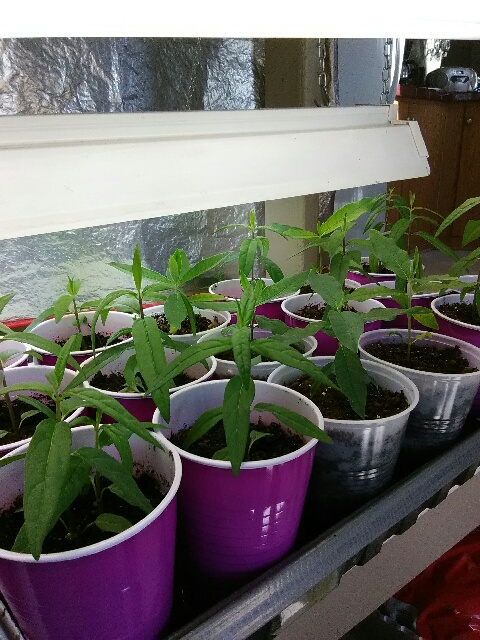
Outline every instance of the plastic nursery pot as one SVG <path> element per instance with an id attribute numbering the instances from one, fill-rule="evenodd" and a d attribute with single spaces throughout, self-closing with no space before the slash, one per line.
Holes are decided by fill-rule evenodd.
<path id="1" fill-rule="evenodd" d="M 332 438 L 334 444 L 328 445 L 319 444 L 316 449 L 312 474 L 309 486 L 309 501 L 316 509 L 321 508 L 337 511 L 354 508 L 366 500 L 379 493 L 390 481 L 398 458 L 409 415 L 419 402 L 419 393 L 416 385 L 403 374 L 381 364 L 365 361 L 364 365 L 369 377 L 382 388 L 397 392 L 404 391 L 409 407 L 402 412 L 385 418 L 370 420 L 335 420 L 324 417 L 325 432 Z M 282 365 L 269 376 L 268 381 L 287 386 L 303 374 L 297 369 Z M 333 361 L 334 357 L 319 356 L 308 358 L 320 368 Z"/>
<path id="2" fill-rule="evenodd" d="M 261 362 L 256 364 L 251 367 L 251 375 L 254 379 L 266 381 L 271 372 L 277 368 L 280 364 L 277 360 L 270 362 Z M 217 364 L 215 374 L 216 378 L 230 378 L 238 374 L 238 369 L 234 361 L 225 360 L 218 357 L 218 354 L 216 357 Z M 304 347 L 304 356 L 310 356 L 314 351 L 317 346 L 317 342 L 314 337 L 309 336 L 302 340 Z M 270 336 L 272 332 L 255 327 L 254 330 L 254 338 L 264 338 Z M 211 336 L 204 336 L 198 342 L 206 341 Z M 222 333 L 220 331 L 214 334 L 217 335 Z"/>
<path id="3" fill-rule="evenodd" d="M 98 640 L 157 640 L 158 635 L 168 620 L 172 605 L 176 515 L 176 498 L 181 476 L 181 462 L 174 448 L 167 442 L 156 448 L 134 435 L 130 439 L 134 460 L 138 467 L 147 469 L 161 481 L 167 493 L 164 499 L 151 513 L 129 529 L 106 540 L 77 550 L 42 555 L 37 562 L 32 556 L 0 549 L 0 590 L 24 635 L 31 640 L 83 640 L 87 638 Z M 8 508 L 23 491 L 23 459 L 0 469 L 0 508 Z M 94 445 L 93 427 L 81 427 L 72 432 L 74 448 Z M 110 446 L 106 451 L 116 457 L 116 450 Z"/>
<path id="4" fill-rule="evenodd" d="M 109 391 L 98 387 L 94 387 L 99 391 L 118 400 L 135 418 L 142 422 L 150 422 L 156 409 L 156 405 L 151 397 L 141 393 L 130 392 L 126 393 L 116 392 Z M 214 373 L 216 369 L 217 363 L 216 359 L 212 356 L 205 359 L 207 367 L 200 363 L 194 364 L 185 371 L 186 375 L 192 378 L 192 381 L 183 385 L 171 389 L 172 393 L 178 390 L 209 379 Z M 134 349 L 128 349 L 121 354 L 116 360 L 109 363 L 100 371 L 106 375 L 113 373 L 123 373 L 128 358 L 134 353 Z M 167 363 L 171 362 L 179 353 L 175 350 L 166 348 L 165 352 Z M 101 420 L 105 423 L 111 423 L 115 421 L 109 416 L 103 415 Z M 88 387 L 92 386 L 89 381 L 85 381 L 83 386 Z M 92 358 L 84 362 L 85 366 L 94 359 Z"/>
<path id="5" fill-rule="evenodd" d="M 23 343 L 12 340 L 7 340 L 0 343 L 0 354 L 11 351 L 16 352 L 16 355 L 11 356 L 4 364 L 4 369 L 28 365 L 28 354 L 25 352 L 32 347 Z"/>
<path id="6" fill-rule="evenodd" d="M 308 305 L 324 305 L 323 298 L 318 294 L 313 294 L 304 294 L 292 296 L 282 302 L 282 308 L 285 314 L 285 323 L 289 326 L 302 328 L 313 322 L 318 322 L 300 315 L 299 311 Z M 338 340 L 331 336 L 320 330 L 315 335 L 317 342 L 317 347 L 313 355 L 334 355 L 338 348 Z M 349 304 L 354 310 L 366 312 L 374 308 L 384 308 L 384 305 L 378 301 L 372 299 L 364 302 L 350 301 Z M 382 325 L 382 321 L 371 321 L 364 325 L 365 331 L 370 331 L 375 329 L 379 329 Z"/>
<path id="7" fill-rule="evenodd" d="M 40 323 L 32 329 L 32 333 L 36 334 L 55 342 L 58 340 L 62 341 L 67 339 L 76 332 L 76 328 L 73 324 L 73 314 L 68 314 L 61 319 L 57 324 L 53 318 Z M 117 311 L 110 311 L 104 325 L 100 317 L 97 323 L 96 332 L 103 335 L 108 336 L 123 328 L 131 327 L 133 323 L 133 315 Z M 88 320 L 81 325 L 82 335 L 90 335 L 91 329 L 91 324 L 95 311 L 90 311 L 80 314 Z M 44 350 L 32 347 L 31 349 L 40 353 L 43 357 L 41 364 L 50 365 L 54 365 L 56 361 L 56 356 L 49 354 Z M 93 356 L 93 350 L 81 350 L 83 351 L 72 352 L 72 356 L 80 363 Z M 101 352 L 110 347 L 95 348 L 96 353 Z"/>
<path id="8" fill-rule="evenodd" d="M 414 456 L 426 453 L 435 453 L 451 443 L 458 437 L 471 408 L 480 383 L 480 349 L 463 341 L 436 333 L 432 337 L 416 341 L 415 345 L 424 345 L 428 344 L 440 349 L 457 345 L 472 367 L 479 369 L 479 371 L 461 374 L 445 374 L 420 371 L 390 363 L 368 354 L 368 346 L 378 342 L 399 344 L 406 341 L 408 331 L 400 328 L 394 335 L 390 335 L 390 330 L 382 329 L 361 335 L 359 342 L 360 357 L 365 360 L 381 363 L 403 373 L 417 386 L 420 396 L 418 405 L 412 412 L 406 430 L 403 449 Z M 414 330 L 411 337 L 415 337 L 424 332 Z"/>
<path id="9" fill-rule="evenodd" d="M 438 296 L 438 292 L 436 293 L 430 293 L 414 295 L 412 298 L 412 306 L 419 306 L 427 308 L 430 308 L 431 302 Z M 402 314 L 390 321 L 383 321 L 382 328 L 408 328 L 408 322 L 406 314 Z M 379 296 L 381 297 L 374 296 L 374 298 L 383 304 L 387 308 L 401 308 L 399 304 L 390 296 L 385 297 Z M 412 329 L 424 331 L 428 329 L 419 323 L 419 322 L 412 318 Z M 371 289 L 373 295 L 377 284 L 373 283 L 368 283 L 370 284 L 361 285 L 361 288 Z M 395 281 L 385 281 L 380 284 L 391 289 L 395 288 Z"/>
<path id="10" fill-rule="evenodd" d="M 224 296 L 230 300 L 239 300 L 243 292 L 240 282 L 240 279 L 228 279 L 212 284 L 209 288 L 210 293 Z M 255 311 L 255 315 L 262 315 L 269 318 L 284 320 L 284 314 L 281 307 L 281 303 L 289 296 L 283 296 L 258 306 Z M 262 278 L 263 282 L 268 286 L 274 284 L 274 280 L 267 278 Z"/>
<path id="11" fill-rule="evenodd" d="M 250 575 L 271 565 L 286 555 L 293 545 L 297 534 L 313 460 L 317 440 L 304 437 L 304 446 L 291 454 L 263 461 L 242 463 L 238 476 L 234 476 L 229 462 L 208 459 L 177 449 L 182 459 L 183 476 L 179 494 L 179 512 L 188 551 L 200 572 L 204 575 L 217 580 L 231 580 Z M 177 392 L 171 396 L 171 411 L 170 430 L 164 429 L 156 435 L 163 443 L 165 436 L 191 425 L 205 410 L 222 405 L 227 380 L 205 382 Z M 291 409 L 308 418 L 322 429 L 323 419 L 317 407 L 302 395 L 280 386 L 261 381 L 255 381 L 255 402 L 271 402 Z M 262 413 L 263 422 L 279 422 L 270 413 Z M 158 424 L 165 424 L 156 410 L 153 421 Z M 260 414 L 252 411 L 251 418 L 256 422 Z"/>
<path id="12" fill-rule="evenodd" d="M 5 370 L 5 380 L 8 385 L 20 383 L 29 383 L 34 382 L 47 383 L 46 374 L 54 371 L 54 367 L 42 365 L 30 365 L 26 367 L 13 367 Z M 2 445 L 0 440 L 0 458 L 9 452 L 29 442 L 31 438 L 27 438 L 13 443 Z M 75 376 L 77 373 L 69 369 L 65 369 L 64 378 L 60 387 L 61 391 Z M 81 407 L 70 414 L 64 421 L 70 422 L 81 415 L 85 409 Z M 9 397 L 13 398 L 20 393 L 23 395 L 32 395 L 32 392 L 26 391 L 20 392 L 12 392 Z"/>
<path id="13" fill-rule="evenodd" d="M 176 340 L 190 344 L 194 344 L 204 335 L 210 335 L 210 332 L 216 329 L 221 329 L 227 326 L 230 322 L 231 318 L 231 313 L 224 311 L 216 311 L 204 309 L 198 309 L 194 307 L 194 312 L 199 313 L 203 316 L 211 320 L 217 320 L 219 323 L 218 327 L 202 331 L 197 332 L 195 336 L 192 333 L 188 334 L 170 334 L 171 339 Z M 149 316 L 160 315 L 164 313 L 164 305 L 156 305 L 145 309 L 144 310 L 144 315 Z"/>
<path id="14" fill-rule="evenodd" d="M 467 342 L 480 348 L 480 326 L 466 323 L 447 316 L 439 308 L 445 304 L 453 304 L 462 302 L 458 293 L 454 293 L 434 299 L 431 303 L 431 307 L 439 326 L 438 332 L 445 335 Z M 480 388 L 474 400 L 473 407 L 480 408 Z M 473 294 L 466 294 L 463 302 L 469 304 L 473 304 Z M 476 276 L 463 276 L 460 278 L 475 278 L 472 281 L 476 280 Z"/>
<path id="15" fill-rule="evenodd" d="M 391 273 L 369 273 L 369 277 L 366 276 L 359 272 L 355 271 L 349 271 L 347 274 L 347 278 L 354 281 L 358 282 L 362 285 L 365 284 L 373 282 L 371 281 L 382 282 L 395 281 L 395 274 Z M 368 264 L 368 258 L 361 258 L 362 265 Z"/>

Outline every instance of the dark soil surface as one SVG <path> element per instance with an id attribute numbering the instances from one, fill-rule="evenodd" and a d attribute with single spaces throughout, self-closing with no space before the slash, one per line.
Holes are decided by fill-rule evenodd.
<path id="1" fill-rule="evenodd" d="M 310 294 L 315 293 L 311 286 L 311 285 L 308 284 L 303 286 L 300 289 L 300 294 Z M 348 287 L 344 287 L 344 290 L 349 293 L 353 292 L 356 289 Z"/>
<path id="2" fill-rule="evenodd" d="M 469 324 L 472 324 L 476 326 L 480 326 L 480 316 L 479 316 L 475 305 L 464 302 L 460 302 L 458 303 L 444 304 L 438 307 L 439 311 L 450 318 Z"/>
<path id="3" fill-rule="evenodd" d="M 316 386 L 311 378 L 307 375 L 303 375 L 286 386 L 302 394 L 313 401 L 320 409 L 324 418 L 335 420 L 360 420 L 359 416 L 354 412 L 345 396 L 336 390 L 324 385 Z M 395 392 L 382 388 L 370 383 L 367 387 L 367 396 L 365 420 L 370 420 L 383 418 L 398 414 L 408 408 L 408 402 L 403 392 Z"/>
<path id="4" fill-rule="evenodd" d="M 130 392 L 126 387 L 125 379 L 123 374 L 119 372 L 114 372 L 109 374 L 105 374 L 101 372 L 97 372 L 89 382 L 92 386 L 105 391 L 116 392 Z M 189 377 L 184 373 L 174 377 L 175 386 L 180 386 L 192 382 L 193 378 Z"/>
<path id="5" fill-rule="evenodd" d="M 438 348 L 430 345 L 412 345 L 410 357 L 408 359 L 407 344 L 390 344 L 376 343 L 368 346 L 365 350 L 372 355 L 382 360 L 405 367 L 416 370 L 428 372 L 460 374 L 473 372 L 478 370 L 470 366 L 467 358 L 464 358 L 458 346 L 442 348 Z"/>
<path id="6" fill-rule="evenodd" d="M 75 500 L 68 511 L 61 517 L 68 525 L 72 535 L 68 536 L 64 525 L 59 521 L 46 538 L 43 546 L 42 553 L 53 553 L 67 551 L 84 547 L 112 537 L 114 534 L 103 531 L 94 525 L 87 528 L 88 524 L 94 521 L 98 513 L 96 509 L 93 489 L 89 481 L 88 489 Z M 11 549 L 17 534 L 23 522 L 22 497 L 20 497 L 9 510 L 0 514 L 0 548 Z M 130 505 L 110 491 L 106 490 L 103 493 L 103 512 L 123 516 L 132 524 L 139 522 L 145 515 L 143 511 Z M 150 501 L 153 506 L 157 506 L 166 495 L 157 480 L 143 472 L 137 479 L 137 483 L 144 494 Z"/>
<path id="7" fill-rule="evenodd" d="M 218 327 L 221 323 L 221 322 L 216 315 L 212 320 L 200 314 L 195 314 L 196 330 L 197 333 Z M 166 333 L 170 333 L 170 326 L 164 314 L 154 314 L 153 316 L 157 322 L 157 324 L 162 331 Z M 188 317 L 182 321 L 180 329 L 176 331 L 175 335 L 184 335 L 193 333 L 193 332 L 189 318 Z"/>
<path id="8" fill-rule="evenodd" d="M 41 413 L 34 416 L 29 417 L 25 419 L 15 432 L 11 431 L 11 426 L 10 417 L 5 399 L 2 397 L 0 400 L 0 430 L 8 431 L 7 435 L 0 439 L 0 445 L 5 445 L 17 442 L 33 436 L 37 425 L 44 417 Z M 19 399 L 13 399 L 12 406 L 18 425 L 20 423 L 21 415 L 26 412 L 35 408 Z M 52 400 L 46 396 L 39 394 L 31 394 L 34 398 L 40 401 L 53 410 L 55 410 L 55 406 Z"/>
<path id="9" fill-rule="evenodd" d="M 325 305 L 321 304 L 310 304 L 312 305 L 307 305 L 294 313 L 299 316 L 310 319 L 318 320 L 322 320 L 324 315 L 325 309 Z M 356 310 L 348 306 L 346 306 L 342 309 L 345 310 L 356 312 Z"/>
<path id="10" fill-rule="evenodd" d="M 110 337 L 110 334 L 95 333 L 95 348 L 98 349 L 105 347 Z M 83 336 L 83 340 L 81 350 L 83 351 L 92 350 L 92 344 L 91 335 L 89 334 Z M 55 341 L 58 345 L 63 346 L 68 340 L 57 340 Z M 120 343 L 122 339 L 117 339 L 113 341 L 108 346 Z"/>
<path id="11" fill-rule="evenodd" d="M 271 434 L 255 441 L 244 457 L 244 461 L 258 461 L 282 456 L 293 452 L 301 448 L 304 444 L 303 438 L 298 435 L 285 433 L 277 423 L 266 425 L 259 420 L 259 424 L 250 424 L 250 430 Z M 187 450 L 191 453 L 211 460 L 216 452 L 226 447 L 226 441 L 224 431 L 223 422 L 221 421 Z M 188 427 L 171 436 L 172 443 L 181 448 L 188 431 Z"/>
<path id="12" fill-rule="evenodd" d="M 386 274 L 393 274 L 393 272 L 387 269 L 381 264 L 377 267 L 379 268 L 373 273 Z M 369 273 L 372 273 L 369 263 L 368 262 L 366 263 L 362 263 L 363 268 Z"/>

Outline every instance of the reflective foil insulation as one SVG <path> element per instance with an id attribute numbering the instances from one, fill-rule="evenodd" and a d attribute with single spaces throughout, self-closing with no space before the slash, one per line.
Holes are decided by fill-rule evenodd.
<path id="1" fill-rule="evenodd" d="M 251 39 L 156 38 L 15 38 L 0 40 L 0 115 L 4 117 L 62 113 L 87 113 L 243 109 L 264 107 L 264 41 Z M 259 224 L 264 223 L 264 202 L 131 222 L 0 241 L 0 265 L 3 275 L 0 293 L 15 292 L 15 297 L 4 310 L 4 318 L 33 318 L 64 292 L 68 274 L 82 281 L 80 300 L 95 299 L 116 288 L 132 286 L 131 278 L 107 265 L 110 261 L 131 262 L 135 243 L 139 243 L 145 266 L 164 273 L 170 255 L 177 247 L 185 250 L 192 264 L 217 252 L 237 250 L 245 234 L 242 230 L 230 230 L 215 234 L 216 229 L 228 224 L 247 223 L 249 211 L 253 209 Z M 198 290 L 214 280 L 235 277 L 236 265 L 234 261 L 217 274 L 209 274 L 209 281 L 194 283 L 193 289 Z"/>

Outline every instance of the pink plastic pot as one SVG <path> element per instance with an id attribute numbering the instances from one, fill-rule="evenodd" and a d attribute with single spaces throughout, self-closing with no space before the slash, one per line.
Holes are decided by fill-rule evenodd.
<path id="1" fill-rule="evenodd" d="M 438 333 L 458 339 L 480 348 L 480 327 L 478 326 L 462 322 L 449 317 L 440 311 L 440 307 L 445 304 L 451 304 L 460 302 L 460 294 L 454 293 L 434 299 L 431 303 L 431 307 L 439 326 Z M 480 388 L 474 400 L 473 406 L 478 409 L 480 406 Z M 473 294 L 466 294 L 463 303 L 473 304 Z"/>
<path id="2" fill-rule="evenodd" d="M 57 324 L 54 319 L 49 319 L 39 324 L 32 329 L 32 333 L 39 335 L 51 341 L 62 340 L 66 340 L 76 331 L 76 327 L 72 323 L 73 314 L 68 314 L 61 319 Z M 132 326 L 134 317 L 130 314 L 116 311 L 110 311 L 104 325 L 99 318 L 96 329 L 98 334 L 99 333 L 109 336 L 119 330 Z M 32 349 L 42 354 L 43 358 L 40 364 L 50 365 L 54 365 L 56 361 L 56 356 L 49 354 L 44 350 L 32 347 Z M 89 335 L 91 330 L 91 322 L 95 313 L 91 311 L 81 313 L 87 318 L 87 322 L 82 325 L 82 335 Z M 72 355 L 78 363 L 80 363 L 91 357 L 94 353 L 90 350 L 72 352 Z M 101 352 L 110 347 L 96 348 L 96 353 Z"/>
<path id="3" fill-rule="evenodd" d="M 22 383 L 28 383 L 35 382 L 47 384 L 46 374 L 54 371 L 54 367 L 50 367 L 42 365 L 28 365 L 30 366 L 13 367 L 5 370 L 5 378 L 7 385 Z M 17 442 L 1 445 L 2 440 L 0 438 L 0 458 L 15 449 L 29 442 L 31 438 L 27 438 Z M 63 390 L 76 374 L 73 370 L 65 370 L 64 378 L 59 390 Z M 80 408 L 70 414 L 64 421 L 69 422 L 81 415 L 86 409 Z M 32 392 L 12 392 L 10 395 L 13 399 L 20 393 L 24 395 L 32 395 Z"/>
<path id="4" fill-rule="evenodd" d="M 288 326 L 301 328 L 305 327 L 310 323 L 319 321 L 306 318 L 297 313 L 307 305 L 320 305 L 324 304 L 323 298 L 318 294 L 314 294 L 304 294 L 292 296 L 286 299 L 282 304 L 282 308 L 285 314 L 285 322 Z M 338 348 L 338 340 L 331 336 L 320 330 L 314 336 L 317 341 L 317 348 L 312 355 L 335 355 Z M 350 301 L 349 304 L 358 311 L 366 312 L 374 308 L 384 308 L 384 305 L 378 301 L 373 299 L 362 302 Z M 364 330 L 369 331 L 381 328 L 383 321 L 372 321 L 364 324 Z"/>
<path id="5" fill-rule="evenodd" d="M 380 282 L 384 283 L 389 281 L 394 282 L 396 277 L 395 274 L 377 273 L 369 273 L 369 277 L 366 276 L 356 271 L 350 271 L 346 274 L 348 279 L 355 281 L 362 285 L 365 284 L 372 283 L 372 281 Z M 368 258 L 364 258 L 361 262 L 364 264 L 368 264 Z"/>
<path id="6" fill-rule="evenodd" d="M 156 405 L 151 397 L 140 393 L 131 392 L 127 393 L 113 392 L 96 387 L 95 388 L 99 391 L 109 396 L 114 398 L 137 419 L 142 422 L 150 422 L 156 409 Z M 171 389 L 171 393 L 208 379 L 215 373 L 217 362 L 214 357 L 206 358 L 207 368 L 201 363 L 194 364 L 186 370 L 187 375 L 193 378 L 192 382 Z M 113 373 L 123 372 L 126 363 L 130 356 L 134 353 L 134 349 L 128 349 L 121 354 L 116 360 L 107 364 L 101 371 L 107 375 Z M 165 352 L 167 363 L 171 362 L 180 352 L 166 348 Z M 112 418 L 104 414 L 101 421 L 108 424 L 115 422 Z M 89 381 L 85 381 L 83 386 L 88 387 L 92 386 Z M 83 363 L 86 365 L 94 359 L 91 358 Z"/>
<path id="7" fill-rule="evenodd" d="M 264 461 L 243 463 L 238 476 L 234 476 L 229 462 L 205 459 L 177 448 L 183 463 L 183 476 L 179 494 L 179 510 L 188 547 L 198 568 L 204 575 L 221 580 L 235 579 L 266 568 L 286 555 L 294 543 L 297 533 L 311 471 L 316 443 L 315 439 L 304 438 L 305 445 L 292 454 Z M 175 432 L 191 425 L 205 410 L 222 405 L 226 380 L 204 382 L 171 395 L 171 419 L 169 426 Z M 256 393 L 254 403 L 262 401 L 275 403 L 296 411 L 309 419 L 323 429 L 323 419 L 317 407 L 303 396 L 284 387 L 261 381 L 255 381 Z M 170 430 L 163 430 L 156 436 L 163 442 Z M 153 423 L 165 424 L 157 411 L 154 416 Z M 272 414 L 263 413 L 262 420 L 274 421 Z M 252 418 L 255 422 L 260 414 L 252 411 Z"/>
<path id="8" fill-rule="evenodd" d="M 209 293 L 225 296 L 227 299 L 232 300 L 240 299 L 242 292 L 242 288 L 240 283 L 240 279 L 223 280 L 213 284 L 209 288 Z M 281 303 L 289 296 L 283 296 L 275 299 L 267 303 L 258 306 L 255 311 L 255 315 L 261 315 L 270 318 L 284 320 L 284 314 L 281 307 Z M 273 284 L 273 280 L 268 278 L 261 278 L 267 286 L 268 286 Z M 232 317 L 232 322 L 236 322 L 236 317 Z"/>
<path id="9" fill-rule="evenodd" d="M 375 289 L 378 285 L 374 283 L 370 283 L 361 286 L 361 288 L 371 289 L 373 298 L 379 301 L 387 308 L 401 308 L 399 304 L 391 297 L 374 296 Z M 433 300 L 438 297 L 438 293 L 427 293 L 425 294 L 414 295 L 412 298 L 412 306 L 419 306 L 429 308 Z M 408 328 L 407 314 L 402 314 L 393 320 L 383 322 L 383 328 Z M 412 329 L 419 330 L 430 330 L 412 318 Z M 393 290 L 395 287 L 395 281 L 385 281 L 380 284 Z"/>
<path id="10" fill-rule="evenodd" d="M 176 513 L 176 496 L 181 476 L 181 463 L 177 453 L 168 443 L 162 443 L 163 448 L 150 446 L 135 435 L 130 440 L 135 462 L 151 470 L 164 482 L 167 492 L 166 497 L 151 513 L 129 529 L 107 540 L 78 550 L 44 555 L 37 562 L 29 555 L 0 550 L 0 590 L 25 636 L 30 640 L 156 640 L 168 620 L 172 606 Z M 23 490 L 23 459 L 0 469 L 0 505 L 7 508 Z M 93 428 L 85 427 L 73 431 L 74 448 L 93 444 Z M 106 450 L 116 456 L 113 447 Z"/>

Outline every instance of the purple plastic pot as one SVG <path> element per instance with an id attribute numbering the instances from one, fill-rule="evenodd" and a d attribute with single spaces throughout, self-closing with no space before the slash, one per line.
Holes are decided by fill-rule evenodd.
<path id="1" fill-rule="evenodd" d="M 73 314 L 68 314 L 61 319 L 57 324 L 54 319 L 49 319 L 39 324 L 30 331 L 51 341 L 67 339 L 76 332 L 76 327 L 72 324 Z M 99 319 L 96 330 L 97 332 L 108 336 L 123 328 L 131 327 L 133 323 L 133 315 L 117 311 L 110 311 L 106 319 L 105 324 Z M 50 354 L 42 349 L 31 347 L 31 349 L 43 355 L 41 362 L 35 359 L 37 363 L 54 366 L 56 361 L 56 356 Z M 86 317 L 87 322 L 81 325 L 83 335 L 89 335 L 91 330 L 91 322 L 95 312 L 90 311 L 88 312 L 82 312 L 82 316 Z M 93 355 L 92 349 L 74 352 L 71 354 L 78 363 L 81 363 Z M 102 347 L 95 350 L 97 354 L 110 347 Z"/>
<path id="2" fill-rule="evenodd" d="M 213 284 L 209 288 L 209 292 L 213 294 L 222 295 L 230 300 L 239 300 L 243 292 L 239 279 L 223 280 Z M 258 306 L 255 311 L 255 315 L 261 315 L 270 318 L 284 320 L 284 314 L 281 307 L 281 303 L 289 296 L 283 296 L 275 299 L 267 303 Z M 272 279 L 266 278 L 261 278 L 267 286 L 274 284 Z M 236 322 L 236 316 L 232 317 L 232 322 Z"/>
<path id="3" fill-rule="evenodd" d="M 471 344 L 480 348 L 480 326 L 465 323 L 449 317 L 440 311 L 440 307 L 445 304 L 452 304 L 461 302 L 459 293 L 454 293 L 434 299 L 431 303 L 431 307 L 439 325 L 438 333 L 458 339 Z M 474 400 L 473 407 L 480 408 L 480 388 Z M 463 301 L 469 304 L 473 303 L 474 294 L 466 294 Z M 476 280 L 476 276 L 469 276 L 473 278 Z"/>
<path id="4" fill-rule="evenodd" d="M 114 398 L 137 419 L 142 422 L 150 422 L 156 409 L 156 406 L 152 398 L 141 393 L 130 392 L 124 393 L 107 391 L 98 387 L 93 387 L 109 396 Z M 209 357 L 205 359 L 207 367 L 200 363 L 194 364 L 186 370 L 186 374 L 195 379 L 190 382 L 180 387 L 171 388 L 172 393 L 178 390 L 209 379 L 214 373 L 216 369 L 217 363 L 215 357 Z M 133 348 L 125 351 L 114 361 L 110 362 L 102 369 L 102 373 L 107 374 L 123 372 L 127 361 L 134 352 Z M 180 353 L 172 349 L 165 348 L 166 363 L 169 363 Z M 114 422 L 113 418 L 104 414 L 102 417 L 102 422 L 109 424 Z M 92 386 L 89 381 L 85 381 L 83 386 L 88 387 Z M 86 365 L 93 360 L 93 357 L 83 363 Z"/>
<path id="5" fill-rule="evenodd" d="M 5 378 L 7 385 L 22 383 L 47 383 L 46 374 L 54 371 L 54 367 L 39 365 L 28 365 L 30 366 L 12 367 L 5 370 Z M 15 449 L 29 442 L 31 438 L 27 438 L 17 442 L 8 444 L 1 444 L 2 440 L 0 438 L 0 458 Z M 60 389 L 62 391 L 75 376 L 76 372 L 66 368 Z M 73 412 L 65 418 L 65 422 L 70 422 L 84 413 L 85 409 L 82 407 Z M 9 396 L 13 399 L 20 393 L 24 395 L 32 395 L 32 392 L 26 391 L 22 392 L 12 392 Z"/>
<path id="6" fill-rule="evenodd" d="M 438 292 L 436 293 L 430 293 L 414 295 L 412 298 L 412 306 L 419 306 L 429 308 L 433 300 L 438 297 Z M 407 314 L 402 314 L 390 321 L 383 321 L 383 328 L 408 328 Z M 402 308 L 392 297 L 374 296 L 374 299 L 379 301 L 387 308 Z M 412 329 L 419 330 L 430 330 L 412 318 Z M 395 287 L 395 281 L 385 281 L 380 284 L 393 290 Z M 361 288 L 371 289 L 373 295 L 377 284 L 373 283 L 369 283 L 361 286 Z"/>
<path id="7" fill-rule="evenodd" d="M 348 279 L 355 281 L 362 285 L 365 284 L 372 283 L 372 281 L 380 282 L 384 283 L 390 281 L 395 282 L 395 274 L 377 273 L 369 273 L 369 277 L 366 276 L 356 271 L 350 271 L 346 274 Z M 368 264 L 368 258 L 362 258 L 362 264 Z"/>
<path id="8" fill-rule="evenodd" d="M 302 317 L 298 312 L 308 304 L 315 305 L 320 305 L 324 304 L 323 298 L 318 294 L 304 294 L 292 296 L 286 299 L 282 304 L 282 308 L 285 314 L 285 322 L 288 326 L 304 328 L 310 323 L 319 321 Z M 338 340 L 331 336 L 320 330 L 315 335 L 317 342 L 317 348 L 312 355 L 335 355 L 338 348 Z M 366 312 L 374 308 L 384 308 L 384 305 L 378 301 L 372 299 L 364 302 L 350 301 L 349 305 L 358 311 Z M 369 331 L 382 328 L 382 321 L 372 321 L 364 324 L 364 330 Z"/>
<path id="9" fill-rule="evenodd" d="M 219 580 L 235 579 L 266 568 L 286 555 L 295 541 L 312 467 L 316 440 L 304 437 L 305 444 L 295 453 L 264 461 L 243 463 L 238 476 L 234 476 L 229 462 L 205 459 L 177 448 L 183 463 L 183 476 L 179 494 L 179 509 L 188 546 L 196 565 L 203 574 Z M 205 410 L 222 405 L 227 380 L 205 382 L 177 392 L 171 396 L 171 414 L 170 429 L 176 432 L 192 424 Z M 256 394 L 253 404 L 261 401 L 274 403 L 294 410 L 306 417 L 323 429 L 323 419 L 317 407 L 302 395 L 280 386 L 261 381 L 255 381 Z M 153 419 L 154 424 L 165 424 L 157 410 Z M 276 420 L 270 413 L 262 413 L 262 420 L 269 422 Z M 157 436 L 162 442 L 171 431 L 163 429 Z M 250 415 L 255 422 L 260 415 L 257 411 Z"/>
<path id="10" fill-rule="evenodd" d="M 163 448 L 151 446 L 136 436 L 131 436 L 130 442 L 136 464 L 147 467 L 164 483 L 167 493 L 163 501 L 147 516 L 126 531 L 102 542 L 74 551 L 42 555 L 38 562 L 29 555 L 0 550 L 0 590 L 22 631 L 29 640 L 157 640 L 158 635 L 168 620 L 172 606 L 176 513 L 176 496 L 181 476 L 181 462 L 175 450 L 167 443 L 162 443 Z M 23 459 L 0 469 L 0 505 L 7 508 L 23 490 Z M 75 448 L 93 444 L 93 428 L 83 427 L 72 432 Z M 105 449 L 116 456 L 114 448 Z"/>

